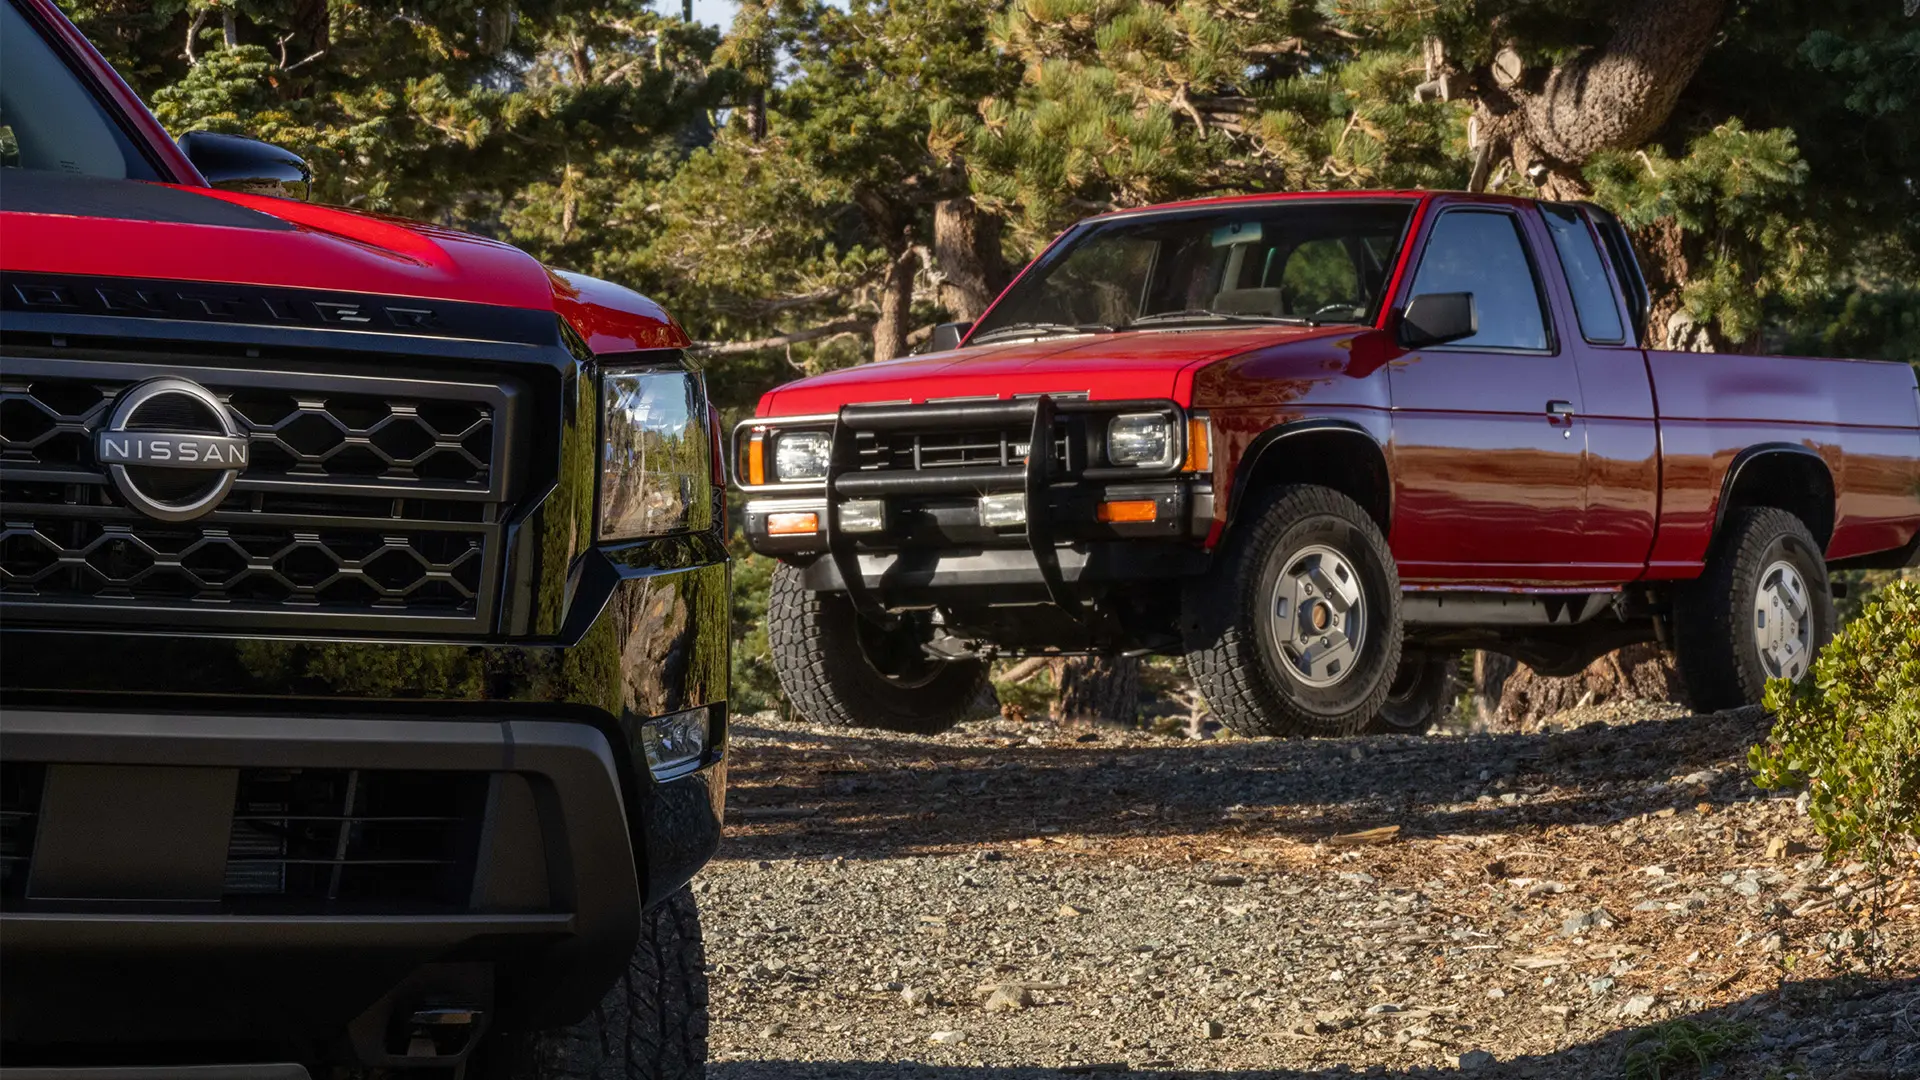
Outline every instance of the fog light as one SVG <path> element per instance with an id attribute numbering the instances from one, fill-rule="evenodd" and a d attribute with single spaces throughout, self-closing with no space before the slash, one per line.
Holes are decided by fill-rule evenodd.
<path id="1" fill-rule="evenodd" d="M 886 524 L 886 505 L 884 500 L 856 500 L 840 504 L 838 510 L 838 522 L 841 530 L 850 533 L 874 533 L 884 531 Z"/>
<path id="2" fill-rule="evenodd" d="M 705 759 L 709 742 L 709 708 L 701 708 L 650 719 L 640 725 L 644 756 L 654 780 L 664 780 L 696 770 Z"/>
<path id="3" fill-rule="evenodd" d="M 770 535 L 815 535 L 819 528 L 819 515 L 814 512 L 783 512 L 768 514 L 767 519 L 767 530 Z"/>
<path id="4" fill-rule="evenodd" d="M 1023 525 L 1027 522 L 1027 504 L 1025 494 L 982 495 L 979 502 L 980 519 L 984 526 L 995 528 Z"/>

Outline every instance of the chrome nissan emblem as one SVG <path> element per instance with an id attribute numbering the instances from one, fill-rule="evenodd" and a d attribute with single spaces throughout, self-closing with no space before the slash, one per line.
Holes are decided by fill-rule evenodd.
<path id="1" fill-rule="evenodd" d="M 153 519 L 176 522 L 191 520 L 214 510 L 247 465 L 249 444 L 226 407 L 206 388 L 183 378 L 163 377 L 145 381 L 122 392 L 106 425 L 96 436 L 96 454 L 116 488 L 131 505 Z"/>

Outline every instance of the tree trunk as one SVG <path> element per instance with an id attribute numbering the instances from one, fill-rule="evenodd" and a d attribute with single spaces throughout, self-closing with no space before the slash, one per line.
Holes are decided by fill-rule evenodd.
<path id="1" fill-rule="evenodd" d="M 958 321 L 973 321 L 980 316 L 1005 285 L 1010 275 L 1001 250 L 1001 218 L 981 211 L 970 196 L 960 196 L 935 203 L 933 230 L 933 257 L 942 278 L 939 287 L 939 302 Z"/>
<path id="2" fill-rule="evenodd" d="M 1542 720 L 1572 708 L 1626 700 L 1678 701 L 1683 690 L 1670 656 L 1656 644 L 1630 645 L 1595 661 L 1578 675 L 1563 677 L 1543 677 L 1521 665 L 1501 688 L 1498 712 L 1504 728 L 1523 731 L 1537 730 Z"/>
<path id="3" fill-rule="evenodd" d="M 880 287 L 879 316 L 873 327 L 873 360 L 877 362 L 891 359 L 905 354 L 907 346 L 906 338 L 911 327 L 911 308 L 914 278 L 919 262 L 918 255 L 911 247 L 892 259 Z"/>
<path id="4" fill-rule="evenodd" d="M 1498 726 L 1500 705 L 1505 684 L 1517 669 L 1517 662 L 1503 654 L 1479 650 L 1474 656 L 1474 702 L 1478 723 L 1487 728 Z"/>
<path id="5" fill-rule="evenodd" d="M 1056 693 L 1050 707 L 1051 720 L 1064 724 L 1085 724 L 1105 722 L 1131 725 L 1136 719 L 1139 695 L 1139 661 L 1134 657 L 1097 655 L 1056 659 L 1052 662 Z"/>
<path id="6" fill-rule="evenodd" d="M 1584 51 L 1546 73 L 1483 71 L 1472 81 L 1480 88 L 1474 98 L 1481 137 L 1492 141 L 1495 154 L 1505 153 L 1513 170 L 1530 178 L 1549 198 L 1581 198 L 1588 192 L 1580 171 L 1593 155 L 1605 150 L 1637 148 L 1651 138 L 1666 121 L 1723 22 L 1726 0 L 1636 0 L 1616 21 L 1613 36 L 1603 48 Z"/>

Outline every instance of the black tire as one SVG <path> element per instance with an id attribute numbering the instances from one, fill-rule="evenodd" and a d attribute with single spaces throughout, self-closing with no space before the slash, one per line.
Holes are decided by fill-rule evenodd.
<path id="1" fill-rule="evenodd" d="M 1778 508 L 1754 507 L 1734 511 L 1725 523 L 1701 577 L 1676 590 L 1674 601 L 1674 640 L 1676 665 L 1691 708 L 1703 712 L 1760 703 L 1769 677 L 1779 674 L 1797 678 L 1810 667 L 1814 654 L 1832 638 L 1837 622 L 1824 555 L 1807 527 L 1794 515 Z M 1798 575 L 1806 603 L 1803 647 L 1805 655 L 1783 664 L 1778 653 L 1763 656 L 1759 637 L 1766 629 L 1761 588 L 1779 589 L 1773 569 L 1788 566 Z"/>
<path id="2" fill-rule="evenodd" d="M 1368 734 L 1389 735 L 1424 735 L 1443 723 L 1453 711 L 1459 692 L 1457 674 L 1458 656 L 1449 654 L 1440 656 L 1404 656 L 1379 711 L 1365 729 Z"/>
<path id="3" fill-rule="evenodd" d="M 988 665 L 982 661 L 944 661 L 929 657 L 919 648 L 922 637 L 910 624 L 888 632 L 861 617 L 844 595 L 807 590 L 797 569 L 783 564 L 776 566 L 771 583 L 768 612 L 769 641 L 774 666 L 784 692 L 800 714 L 813 723 L 841 727 L 864 727 L 918 734 L 936 734 L 983 713 L 982 704 L 988 691 Z"/>
<path id="4" fill-rule="evenodd" d="M 505 1060 L 482 1061 L 482 1075 L 518 1080 L 701 1080 L 706 1074 L 708 1023 L 708 988 L 697 908 L 690 892 L 684 888 L 644 916 L 641 938 L 623 975 L 588 1017 L 565 1028 L 525 1035 L 503 1034 L 495 1047 Z"/>
<path id="5" fill-rule="evenodd" d="M 1378 713 L 1399 663 L 1401 636 L 1398 572 L 1378 526 L 1353 499 L 1324 487 L 1301 485 L 1280 488 L 1249 510 L 1224 545 L 1210 573 L 1186 590 L 1182 623 L 1190 675 L 1218 719 L 1237 733 L 1254 736 L 1338 736 L 1358 733 Z M 1344 669 L 1309 677 L 1283 650 L 1275 614 L 1282 573 L 1306 564 L 1313 549 L 1334 552 L 1344 564 L 1363 601 L 1360 639 Z M 1296 605 L 1295 619 L 1319 619 L 1320 606 Z M 1310 575 L 1296 574 L 1292 581 L 1306 581 Z M 1310 679 L 1335 679 L 1316 686 Z"/>

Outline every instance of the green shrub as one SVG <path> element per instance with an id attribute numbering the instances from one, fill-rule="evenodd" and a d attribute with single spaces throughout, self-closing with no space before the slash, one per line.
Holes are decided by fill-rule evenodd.
<path id="1" fill-rule="evenodd" d="M 1819 655 L 1809 675 L 1795 684 L 1779 678 L 1769 684 L 1765 704 L 1778 717 L 1766 744 L 1750 750 L 1749 761 L 1762 788 L 1805 787 L 1813 824 L 1834 853 L 1853 853 L 1881 863 L 1892 856 L 1896 845 L 1920 835 L 1920 581 L 1890 583 Z"/>
<path id="2" fill-rule="evenodd" d="M 1622 1060 L 1625 1080 L 1665 1080 L 1702 1070 L 1713 1061 L 1746 1044 L 1756 1032 L 1752 1024 L 1712 1020 L 1679 1019 L 1638 1031 L 1628 1037 Z"/>

